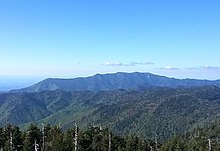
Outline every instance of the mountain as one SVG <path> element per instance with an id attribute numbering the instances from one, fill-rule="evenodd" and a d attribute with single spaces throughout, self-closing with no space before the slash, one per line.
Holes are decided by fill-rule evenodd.
<path id="1" fill-rule="evenodd" d="M 120 73 L 108 74 L 97 74 L 93 76 L 84 78 L 66 79 L 54 79 L 52 78 L 46 79 L 40 82 L 29 87 L 17 90 L 13 90 L 12 92 L 38 92 L 46 90 L 57 90 L 59 89 L 65 91 L 80 91 L 85 90 L 92 91 L 113 90 L 122 89 L 129 90 L 127 89 L 141 90 L 145 90 L 146 88 L 153 87 L 169 87 L 173 88 L 180 87 L 192 87 L 210 85 L 220 86 L 220 80 L 211 81 L 207 80 L 184 79 L 178 79 L 170 78 L 163 76 L 156 75 L 149 73 L 140 73 L 136 72 L 132 73 L 126 73 L 118 72 Z"/>
<path id="2" fill-rule="evenodd" d="M 110 127 L 115 132 L 121 134 L 131 133 L 142 136 L 153 137 L 154 133 L 156 132 L 161 140 L 169 138 L 173 133 L 179 133 L 210 121 L 214 121 L 220 117 L 220 88 L 215 86 L 202 86 L 204 87 L 184 88 L 151 88 L 144 91 L 126 90 L 101 91 L 97 92 L 87 91 L 75 91 L 69 92 L 60 90 L 50 91 L 44 91 L 32 93 L 21 92 L 15 93 L 6 93 L 0 94 L 0 125 L 4 125 L 6 121 L 10 122 L 17 125 L 27 124 L 30 122 L 45 123 L 49 123 L 53 125 L 61 123 L 64 130 L 65 129 L 72 126 L 76 122 L 81 127 L 85 127 L 89 125 L 101 125 Z"/>

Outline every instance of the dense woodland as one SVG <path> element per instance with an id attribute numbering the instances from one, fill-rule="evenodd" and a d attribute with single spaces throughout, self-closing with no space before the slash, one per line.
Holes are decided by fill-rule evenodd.
<path id="1" fill-rule="evenodd" d="M 170 88 L 156 88 L 148 89 L 142 92 L 131 90 L 102 91 L 98 92 L 84 91 L 79 91 L 67 92 L 59 90 L 53 91 L 46 91 L 34 93 L 6 93 L 0 94 L 0 126 L 3 127 L 7 120 L 14 125 L 29 127 L 30 123 L 35 122 L 39 125 L 42 123 L 47 123 L 53 126 L 61 123 L 64 130 L 70 129 L 75 122 L 83 129 L 91 125 L 100 125 L 111 128 L 112 132 L 122 135 L 133 134 L 143 137 L 153 138 L 156 131 L 157 133 L 159 141 L 164 141 L 176 133 L 181 133 L 205 123 L 209 123 L 219 118 L 220 112 L 220 88 L 213 86 L 204 86 L 206 87 L 186 88 L 178 88 L 174 89 Z"/>
<path id="2" fill-rule="evenodd" d="M 185 132 L 184 134 L 180 135 L 175 135 L 165 142 L 164 142 L 160 148 L 160 150 L 165 151 L 220 151 L 220 124 L 219 122 L 215 122 L 215 123 L 208 124 L 203 126 L 202 128 L 200 127 L 194 128 L 193 130 Z"/>
<path id="3" fill-rule="evenodd" d="M 85 129 L 80 129 L 78 126 L 74 126 L 66 131 L 63 131 L 61 127 L 59 126 L 42 125 L 41 127 L 31 124 L 26 131 L 21 131 L 19 127 L 8 124 L 0 129 L 0 149 L 4 151 L 60 151 L 75 151 L 75 149 L 78 151 L 154 151 L 158 150 L 165 151 L 220 151 L 220 123 L 216 122 L 202 127 L 193 128 L 195 129 L 186 132 L 181 135 L 174 135 L 168 140 L 164 142 L 160 142 L 157 140 L 157 136 L 155 133 L 155 138 L 151 140 L 146 138 L 142 138 L 135 135 L 117 135 L 113 133 L 107 128 L 103 128 L 99 126 L 92 126 Z"/>
<path id="4" fill-rule="evenodd" d="M 57 126 L 52 127 L 49 125 L 40 128 L 35 125 L 31 124 L 26 131 L 21 131 L 18 127 L 7 124 L 6 126 L 0 129 L 0 148 L 5 151 L 36 151 L 34 150 L 43 151 L 41 150 L 48 151 L 74 151 L 75 149 L 78 151 L 135 151 L 133 150 L 141 151 L 150 150 L 156 148 L 156 144 L 152 141 L 143 139 L 136 136 L 129 135 L 123 136 L 116 135 L 110 132 L 109 129 L 95 126 L 90 127 L 86 130 L 82 130 L 75 126 L 71 128 L 64 132 L 61 127 Z"/>

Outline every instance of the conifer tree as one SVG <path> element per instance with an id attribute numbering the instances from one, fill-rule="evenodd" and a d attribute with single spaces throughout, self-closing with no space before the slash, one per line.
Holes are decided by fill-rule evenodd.
<path id="1" fill-rule="evenodd" d="M 19 128 L 20 127 L 15 126 L 14 128 L 13 126 L 12 133 L 13 141 L 12 139 L 13 147 L 13 151 L 15 150 L 16 151 L 21 151 L 23 148 L 23 140 L 22 133 Z"/>
<path id="2" fill-rule="evenodd" d="M 5 142 L 5 138 L 3 130 L 3 128 L 0 128 L 0 150 L 3 149 Z"/>
<path id="3" fill-rule="evenodd" d="M 27 130 L 25 134 L 24 141 L 24 151 L 34 151 L 35 147 L 35 145 L 34 147 L 35 141 L 39 146 L 41 141 L 42 135 L 42 134 L 39 128 L 35 125 L 31 124 Z"/>
<path id="4" fill-rule="evenodd" d="M 8 123 L 8 125 L 7 123 L 3 129 L 3 135 L 4 145 L 3 149 L 8 151 L 12 151 L 13 149 L 13 142 L 11 141 L 13 141 L 12 137 L 13 139 L 12 132 L 12 125 Z"/>
<path id="5" fill-rule="evenodd" d="M 51 128 L 50 124 L 48 124 L 44 126 L 44 142 L 45 140 L 44 144 L 45 142 L 44 147 L 44 151 L 48 151 L 47 146 L 48 148 L 49 142 L 46 140 L 48 140 L 48 136 L 49 132 L 51 129 Z"/>
<path id="6" fill-rule="evenodd" d="M 75 129 L 71 128 L 70 129 L 69 128 L 65 134 L 64 138 L 64 142 L 63 149 L 66 151 L 74 151 L 74 143 Z"/>
<path id="7" fill-rule="evenodd" d="M 50 131 L 48 132 L 47 143 L 48 143 L 47 150 L 54 151 L 63 151 L 63 133 L 61 128 L 57 126 L 53 126 L 55 127 L 52 127 Z"/>

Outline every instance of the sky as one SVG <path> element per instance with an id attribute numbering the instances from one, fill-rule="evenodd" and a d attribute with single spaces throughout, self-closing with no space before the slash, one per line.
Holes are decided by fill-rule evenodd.
<path id="1" fill-rule="evenodd" d="M 0 0 L 0 77 L 38 77 L 42 78 L 51 77 L 68 77 L 89 76 L 97 73 L 134 72 L 146 72 L 178 78 L 193 78 L 214 80 L 220 78 L 220 0 L 63 0 Z"/>

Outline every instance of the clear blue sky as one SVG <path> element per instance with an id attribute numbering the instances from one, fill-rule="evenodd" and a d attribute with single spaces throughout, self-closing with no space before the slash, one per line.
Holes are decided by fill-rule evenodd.
<path id="1" fill-rule="evenodd" d="M 130 72 L 136 71 L 141 72 L 147 72 L 181 78 L 220 79 L 220 0 L 0 0 L 0 76 L 18 76 L 71 77 L 92 75 L 97 73 Z"/>

